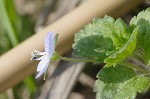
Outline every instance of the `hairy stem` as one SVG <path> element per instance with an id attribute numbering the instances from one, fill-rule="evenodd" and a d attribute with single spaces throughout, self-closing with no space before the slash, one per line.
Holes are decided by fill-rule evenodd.
<path id="1" fill-rule="evenodd" d="M 119 64 L 124 65 L 137 70 L 143 72 L 144 74 L 148 74 L 149 72 L 149 71 L 137 65 L 134 65 L 130 63 L 121 62 L 121 63 Z"/>
<path id="2" fill-rule="evenodd" d="M 81 59 L 69 58 L 60 56 L 58 57 L 62 60 L 74 62 L 97 62 L 95 60 L 91 59 Z"/>

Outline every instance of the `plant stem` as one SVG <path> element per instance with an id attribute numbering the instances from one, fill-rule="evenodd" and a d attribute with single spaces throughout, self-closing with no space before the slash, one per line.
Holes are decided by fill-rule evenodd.
<path id="1" fill-rule="evenodd" d="M 140 62 L 144 62 L 144 56 L 143 56 L 141 51 L 138 49 L 137 48 L 136 52 L 133 52 L 133 57 L 140 61 Z"/>
<path id="2" fill-rule="evenodd" d="M 60 56 L 58 57 L 62 60 L 74 62 L 97 62 L 95 60 L 91 59 L 81 59 L 69 58 Z"/>
<path id="3" fill-rule="evenodd" d="M 126 63 L 123 62 L 119 64 L 123 65 L 128 66 L 128 67 L 133 68 L 144 73 L 144 74 L 148 74 L 149 72 L 149 71 L 142 68 L 138 66 L 132 65 L 134 64 Z"/>

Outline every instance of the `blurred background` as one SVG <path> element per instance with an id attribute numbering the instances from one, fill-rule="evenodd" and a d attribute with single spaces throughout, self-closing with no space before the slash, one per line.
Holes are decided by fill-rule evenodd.
<path id="1" fill-rule="evenodd" d="M 35 33 L 39 31 L 44 27 L 45 27 L 58 19 L 74 9 L 80 5 L 90 0 L 0 0 L 0 55 L 4 54 L 12 48 L 16 46 L 23 41 L 31 36 Z M 46 81 L 40 80 L 36 80 L 34 79 L 35 75 L 31 75 L 15 86 L 0 94 L 0 99 L 36 99 L 39 97 L 41 90 L 42 85 Z M 78 99 L 77 96 L 81 99 L 95 99 L 95 93 L 93 92 L 93 88 L 94 82 L 96 79 L 96 75 L 100 69 L 100 68 L 101 67 L 96 64 L 92 64 L 88 63 L 85 67 L 81 76 L 80 75 L 78 81 L 75 85 L 73 89 L 73 94 L 68 98 L 71 99 Z M 143 0 L 143 3 L 142 3 L 131 11 L 126 14 L 122 16 L 123 20 L 128 24 L 131 18 L 136 15 L 141 11 L 146 9 L 146 8 L 150 6 L 150 0 Z M 144 93 L 143 95 L 139 95 L 140 99 L 150 99 L 150 98 L 149 94 Z M 86 79 L 84 81 L 82 77 Z"/>

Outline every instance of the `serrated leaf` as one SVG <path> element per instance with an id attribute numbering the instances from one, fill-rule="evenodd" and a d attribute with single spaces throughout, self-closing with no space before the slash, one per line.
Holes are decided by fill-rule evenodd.
<path id="1" fill-rule="evenodd" d="M 105 58 L 113 53 L 114 53 L 115 50 L 118 50 L 124 46 L 128 40 L 131 34 L 130 30 L 127 27 L 124 22 L 120 18 L 115 21 L 112 17 L 106 16 L 102 19 L 94 19 L 92 23 L 85 26 L 84 29 L 80 30 L 75 36 L 75 43 L 73 44 L 73 48 L 75 51 L 74 50 L 74 55 L 79 56 L 83 58 L 90 58 L 98 60 L 98 62 L 103 62 L 104 58 Z M 115 46 L 117 48 L 114 48 L 114 44 Z"/>
<path id="2" fill-rule="evenodd" d="M 138 92 L 140 93 L 149 85 L 150 81 L 150 79 L 148 77 L 140 76 L 136 76 L 135 72 L 131 69 L 127 67 L 118 65 L 114 67 L 106 67 L 100 71 L 100 75 L 99 73 L 97 77 L 100 78 L 96 81 L 95 85 L 94 90 L 97 94 L 96 97 L 96 99 L 135 99 L 136 95 Z"/>
<path id="3" fill-rule="evenodd" d="M 131 53 L 132 54 L 133 51 L 136 47 L 137 35 L 138 31 L 138 27 L 136 28 L 135 29 L 132 34 L 131 36 L 125 45 L 120 49 L 118 49 L 120 50 L 116 52 L 105 59 L 104 61 L 106 64 L 106 66 L 110 66 L 114 65 L 128 57 Z"/>
<path id="4" fill-rule="evenodd" d="M 92 36 L 85 37 L 81 39 L 77 42 L 74 44 L 73 49 L 74 47 L 74 52 L 73 54 L 77 56 L 85 58 L 89 58 L 97 60 L 97 62 L 103 62 L 103 60 L 107 57 L 106 53 L 107 51 L 111 51 L 113 49 L 113 45 L 111 40 L 108 38 L 103 38 L 102 36 L 98 35 L 90 35 Z"/>
<path id="5" fill-rule="evenodd" d="M 129 68 L 125 66 L 119 65 L 114 66 L 116 67 L 112 66 L 110 67 L 105 67 L 98 73 L 97 78 L 98 78 L 103 81 L 107 83 L 120 83 L 130 79 L 131 78 L 135 76 L 136 76 L 136 74 L 133 69 Z"/>
<path id="6" fill-rule="evenodd" d="M 150 40 L 150 8 L 149 8 L 144 11 L 140 12 L 137 16 L 133 17 L 131 21 L 130 20 L 130 25 L 134 28 L 138 26 L 139 26 L 138 31 L 139 32 L 138 35 L 138 45 L 137 45 L 140 49 L 141 51 L 141 48 L 144 54 L 144 56 L 142 57 L 146 58 L 146 60 L 147 64 L 150 59 L 150 42 L 149 44 Z"/>
<path id="7" fill-rule="evenodd" d="M 99 26 L 99 21 L 98 20 L 100 19 L 95 19 L 97 18 L 93 19 L 92 23 L 90 23 L 87 25 L 77 33 L 75 35 L 74 41 L 77 42 L 81 39 L 85 37 L 87 37 L 93 35 L 103 35 L 101 34 L 98 24 Z"/>
<path id="8" fill-rule="evenodd" d="M 107 57 L 108 53 L 110 54 L 114 49 L 113 43 L 111 39 L 109 38 L 103 37 L 99 29 L 99 24 L 98 19 L 95 19 L 94 18 L 93 23 L 87 25 L 75 35 L 75 43 L 73 45 L 74 53 L 72 53 L 76 56 L 83 58 L 87 58 L 94 59 L 98 62 L 103 62 L 106 57 Z"/>
<path id="9" fill-rule="evenodd" d="M 108 16 L 106 16 L 102 19 L 100 19 L 98 20 L 100 24 L 99 23 L 99 28 L 102 33 L 104 37 L 108 37 L 108 38 L 112 39 L 113 42 L 116 48 L 116 50 L 118 50 L 124 46 L 124 45 L 128 40 L 131 34 L 131 31 L 130 30 L 125 24 L 121 18 L 119 18 L 115 21 L 112 17 Z"/>

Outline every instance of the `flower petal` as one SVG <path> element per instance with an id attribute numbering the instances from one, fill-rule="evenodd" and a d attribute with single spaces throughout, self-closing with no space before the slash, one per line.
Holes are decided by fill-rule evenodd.
<path id="1" fill-rule="evenodd" d="M 45 42 L 45 50 L 46 54 L 49 54 L 50 55 L 50 59 L 51 58 L 54 52 L 55 46 L 54 33 L 53 32 L 49 32 L 46 37 Z"/>
<path id="2" fill-rule="evenodd" d="M 50 62 L 50 58 L 48 56 L 44 56 L 43 58 L 39 63 L 37 67 L 37 70 L 38 72 L 43 70 L 49 63 Z"/>
<path id="3" fill-rule="evenodd" d="M 41 76 L 47 69 L 49 65 L 50 59 L 49 58 L 45 56 L 40 62 L 38 65 L 37 70 L 38 72 L 39 70 L 39 72 L 35 79 Z"/>
<path id="4" fill-rule="evenodd" d="M 36 79 L 40 77 L 47 69 L 48 67 L 48 63 L 43 69 L 43 70 L 38 73 L 38 75 L 34 78 Z"/>
<path id="5" fill-rule="evenodd" d="M 42 56 L 37 58 L 36 56 L 32 56 L 31 59 L 32 60 L 41 60 L 46 56 Z"/>
<path id="6" fill-rule="evenodd" d="M 42 52 L 35 50 L 33 51 L 32 51 L 31 55 L 34 56 L 41 56 L 47 54 L 44 52 Z"/>
<path id="7" fill-rule="evenodd" d="M 46 65 L 38 74 L 35 78 L 36 79 L 42 75 L 47 69 L 49 64 L 46 64 Z"/>

